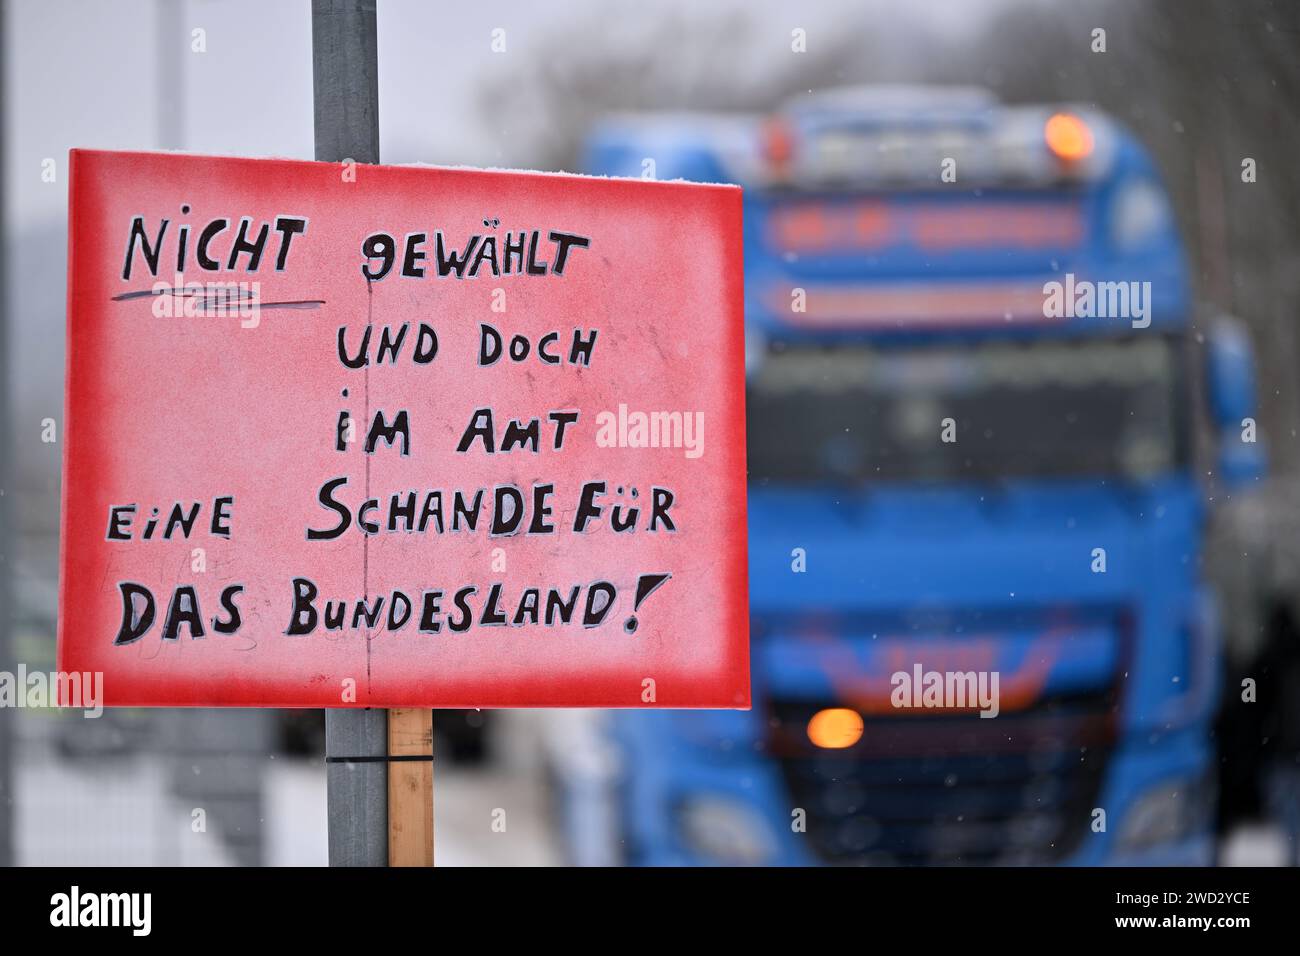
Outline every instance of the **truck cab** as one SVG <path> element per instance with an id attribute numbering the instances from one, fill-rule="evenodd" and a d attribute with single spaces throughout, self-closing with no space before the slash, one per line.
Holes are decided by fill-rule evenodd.
<path id="1" fill-rule="evenodd" d="M 553 761 L 565 842 L 575 862 L 652 864 L 1204 864 L 1212 861 L 1215 775 L 1211 729 L 1221 677 L 1216 601 L 1201 572 L 1209 474 L 1224 484 L 1250 479 L 1261 466 L 1237 424 L 1254 414 L 1249 345 L 1232 329 L 1194 339 L 1189 274 L 1175 216 L 1154 165 L 1136 138 L 1103 114 L 1071 106 L 1005 106 L 980 89 L 844 89 L 798 98 L 770 116 L 651 114 L 610 117 L 591 132 L 585 155 L 588 173 L 733 182 L 743 185 L 753 710 L 684 712 L 644 708 L 592 716 L 586 758 Z"/>

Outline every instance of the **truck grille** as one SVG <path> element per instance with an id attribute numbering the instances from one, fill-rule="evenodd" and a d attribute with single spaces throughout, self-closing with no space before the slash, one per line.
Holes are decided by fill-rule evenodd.
<path id="1" fill-rule="evenodd" d="M 1088 833 L 1115 735 L 1116 696 L 1112 689 L 1041 700 L 1031 708 L 985 720 L 974 714 L 909 714 L 904 717 L 868 718 L 861 741 L 846 750 L 820 750 L 807 741 L 806 726 L 814 713 L 835 703 L 785 700 L 771 702 L 771 750 L 779 759 L 793 807 L 806 810 L 807 837 L 816 856 L 826 863 L 900 865 L 1048 864 L 1065 859 Z"/>

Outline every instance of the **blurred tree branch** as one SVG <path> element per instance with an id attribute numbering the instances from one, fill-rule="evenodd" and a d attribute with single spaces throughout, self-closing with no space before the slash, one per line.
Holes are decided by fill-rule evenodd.
<path id="1" fill-rule="evenodd" d="M 662 19 L 647 35 L 643 5 L 612 4 L 602 37 L 591 39 L 588 26 L 563 25 L 486 88 L 480 104 L 522 148 L 512 161 L 552 169 L 575 169 L 581 141 L 590 123 L 605 111 L 626 109 L 766 110 L 791 93 L 861 82 L 929 82 L 985 85 L 1008 102 L 1060 101 L 1090 104 L 1119 118 L 1147 144 L 1167 181 L 1188 241 L 1200 303 L 1237 314 L 1252 326 L 1263 365 L 1262 422 L 1275 462 L 1293 469 L 1300 464 L 1300 391 L 1295 384 L 1300 363 L 1295 327 L 1300 317 L 1300 177 L 1294 168 L 1300 152 L 1300 5 L 1290 0 L 1100 0 L 1084 3 L 1015 3 L 1004 6 L 973 35 L 957 40 L 927 30 L 893 5 L 847 5 L 830 28 L 810 29 L 807 54 L 791 54 L 788 25 L 758 7 Z M 1245 156 L 1257 160 L 1258 182 L 1242 183 L 1240 164 Z M 1107 30 L 1107 52 L 1092 52 L 1092 29 Z"/>

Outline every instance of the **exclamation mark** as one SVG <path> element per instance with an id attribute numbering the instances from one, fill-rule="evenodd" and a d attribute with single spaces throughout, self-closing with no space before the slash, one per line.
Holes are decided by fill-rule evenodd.
<path id="1" fill-rule="evenodd" d="M 624 628 L 627 633 L 632 633 L 636 631 L 638 623 L 635 615 L 646 598 L 671 577 L 670 573 L 640 575 L 638 582 L 636 596 L 634 603 L 633 615 L 625 621 Z"/>

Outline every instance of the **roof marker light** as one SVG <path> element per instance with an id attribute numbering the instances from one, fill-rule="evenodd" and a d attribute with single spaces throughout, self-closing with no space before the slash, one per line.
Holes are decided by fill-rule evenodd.
<path id="1" fill-rule="evenodd" d="M 792 159 L 794 151 L 794 138 L 792 130 L 782 118 L 774 116 L 764 122 L 761 129 L 761 147 L 766 160 L 774 169 L 784 170 Z"/>
<path id="2" fill-rule="evenodd" d="M 1067 113 L 1056 113 L 1047 120 L 1044 129 L 1044 135 L 1047 146 L 1056 157 L 1067 162 L 1076 162 L 1085 159 L 1092 153 L 1094 146 L 1093 135 L 1087 124 L 1080 117 Z"/>

